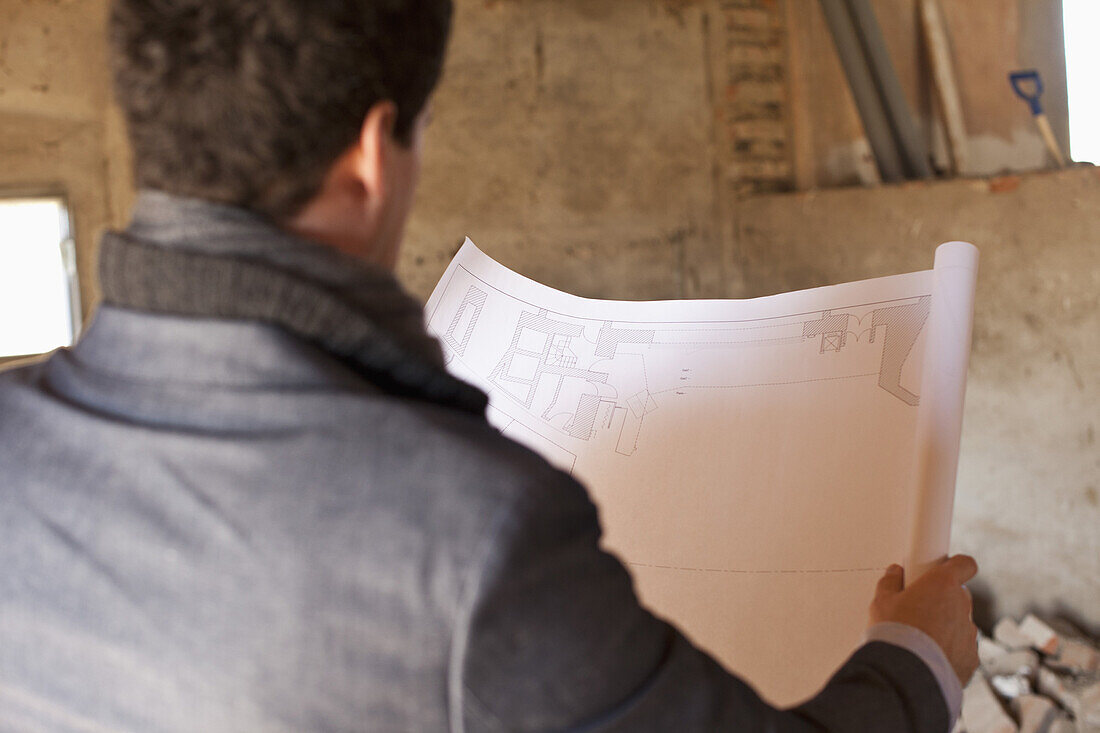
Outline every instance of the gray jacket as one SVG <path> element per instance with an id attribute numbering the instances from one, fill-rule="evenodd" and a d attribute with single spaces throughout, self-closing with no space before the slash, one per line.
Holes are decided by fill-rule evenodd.
<path id="1" fill-rule="evenodd" d="M 624 566 L 599 548 L 599 517 L 584 488 L 486 424 L 482 394 L 448 376 L 415 304 L 389 275 L 282 233 L 256 216 L 228 207 L 145 192 L 129 229 L 103 240 L 102 278 L 106 301 L 79 342 L 39 364 L 0 374 L 0 730 L 7 731 L 670 731 L 881 731 L 946 733 L 951 716 L 939 683 L 920 655 L 895 644 L 873 641 L 859 648 L 812 701 L 790 711 L 776 711 L 678 632 L 640 607 Z"/>

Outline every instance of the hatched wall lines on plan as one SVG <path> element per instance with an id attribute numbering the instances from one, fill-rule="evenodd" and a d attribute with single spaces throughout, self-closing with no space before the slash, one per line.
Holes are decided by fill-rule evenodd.
<path id="1" fill-rule="evenodd" d="M 445 343 L 453 349 L 459 356 L 463 356 L 474 331 L 477 325 L 488 294 L 475 286 L 470 286 L 466 294 L 454 316 L 444 336 Z"/>
<path id="2" fill-rule="evenodd" d="M 572 349 L 573 340 L 583 333 L 583 326 L 549 318 L 544 309 L 534 313 L 525 310 L 521 313 L 510 344 L 488 376 L 489 381 L 517 400 L 528 410 L 532 409 L 536 392 L 544 375 L 550 375 L 557 380 L 553 398 L 543 413 L 545 418 L 555 404 L 565 378 L 581 379 L 587 382 L 606 383 L 610 374 L 577 367 L 578 356 Z"/>
<path id="3" fill-rule="evenodd" d="M 657 328 L 667 326 L 681 330 L 690 331 L 700 329 L 683 326 L 693 326 L 719 324 L 744 324 L 748 323 L 761 324 L 767 321 L 772 321 L 801 318 L 820 317 L 822 313 L 833 311 L 859 311 L 875 306 L 885 307 L 917 300 L 930 295 L 924 294 L 851 304 L 825 310 L 819 309 L 757 318 L 678 321 L 634 321 L 627 319 L 615 319 L 612 323 L 623 324 L 632 324 L 645 328 Z M 463 266 L 457 268 L 463 271 L 469 278 L 478 282 L 478 286 L 488 291 L 494 291 L 501 296 L 535 311 L 542 310 L 549 316 L 600 323 L 608 322 L 608 319 L 574 315 L 549 309 L 506 292 L 486 281 Z M 630 301 L 604 301 L 611 303 L 622 303 Z M 772 326 L 762 324 L 762 328 L 767 328 Z M 440 299 L 439 304 L 445 301 L 445 297 Z M 451 289 L 449 282 L 445 290 Z"/>
<path id="4" fill-rule="evenodd" d="M 931 296 L 913 296 L 820 311 L 738 320 L 669 322 L 611 321 L 567 314 L 537 306 L 494 287 L 464 268 L 460 268 L 476 285 L 469 286 L 444 336 L 445 347 L 462 357 L 490 292 L 495 293 L 522 308 L 511 341 L 486 378 L 499 394 L 519 403 L 527 412 L 569 438 L 588 441 L 601 429 L 613 429 L 619 434 L 615 451 L 628 456 L 635 450 L 643 418 L 659 406 L 653 395 L 692 389 L 787 385 L 875 376 L 872 371 L 832 377 L 733 384 L 681 384 L 679 389 L 650 390 L 645 353 L 654 350 L 685 349 L 700 350 L 797 345 L 817 338 L 817 353 L 823 357 L 844 351 L 853 337 L 861 342 L 863 333 L 869 333 L 868 343 L 883 342 L 877 385 L 908 405 L 915 406 L 920 397 L 902 386 L 902 370 L 927 320 Z M 637 359 L 641 383 L 635 388 L 620 384 L 625 366 L 615 362 L 624 358 Z M 599 328 L 594 339 L 584 336 L 586 323 Z M 860 322 L 871 316 L 870 328 L 861 332 Z M 454 283 L 447 283 L 443 300 Z M 612 362 L 602 370 L 596 364 Z M 494 310 L 508 306 L 493 303 Z M 581 383 L 565 387 L 574 379 Z"/>
<path id="5" fill-rule="evenodd" d="M 602 321 L 593 352 L 582 355 L 596 365 L 627 356 L 637 358 L 644 389 L 628 392 L 616 404 L 630 411 L 617 426 L 622 438 L 616 451 L 628 456 L 635 450 L 642 417 L 658 407 L 652 396 L 667 393 L 685 394 L 688 389 L 726 389 L 752 387 L 773 387 L 877 376 L 879 386 L 911 406 L 918 398 L 901 386 L 901 371 L 927 315 L 928 298 L 923 298 L 914 303 L 873 310 L 868 342 L 873 344 L 880 329 L 883 345 L 879 370 L 837 376 L 727 384 L 682 384 L 655 392 L 650 389 L 644 352 L 620 350 L 623 343 L 646 349 L 692 348 L 704 343 L 716 347 L 724 346 L 801 344 L 808 339 L 820 338 L 818 354 L 838 353 L 848 345 L 850 320 L 860 320 L 847 313 L 823 312 L 817 320 L 772 326 L 777 329 L 796 330 L 798 335 L 744 341 L 732 338 L 697 339 L 698 329 L 693 329 L 691 340 L 677 341 L 678 329 L 625 329 Z M 544 309 L 536 313 L 522 312 L 511 341 L 489 378 L 529 410 L 535 407 L 536 391 L 545 374 L 553 375 L 549 401 L 535 409 L 547 423 L 555 416 L 570 413 L 558 405 L 566 381 L 572 377 L 589 383 L 609 383 L 612 370 L 600 371 L 579 366 L 580 355 L 574 351 L 574 340 L 583 336 L 583 326 L 549 317 Z M 586 392 L 575 396 L 571 414 L 560 428 L 572 437 L 586 441 L 592 436 L 593 414 L 601 397 Z M 720 329 L 707 329 L 717 337 L 730 332 Z M 681 375 L 681 383 L 689 378 Z"/>

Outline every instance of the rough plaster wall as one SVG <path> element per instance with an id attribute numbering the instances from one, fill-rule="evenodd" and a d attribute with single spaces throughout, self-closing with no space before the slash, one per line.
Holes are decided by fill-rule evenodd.
<path id="1" fill-rule="evenodd" d="M 1019 613 L 1030 606 L 1052 611 L 1061 606 L 1100 627 L 1100 352 L 1100 251 L 1097 247 L 1097 224 L 1100 220 L 1100 170 L 1088 169 L 1004 179 L 962 181 L 761 197 L 743 201 L 738 212 L 737 245 L 726 249 L 726 268 L 740 271 L 745 287 L 728 295 L 742 297 L 929 268 L 934 246 L 956 238 L 976 243 L 982 254 L 953 533 L 953 550 L 974 553 L 982 567 L 981 582 L 999 602 L 1002 612 Z"/>
<path id="2" fill-rule="evenodd" d="M 413 291 L 426 298 L 465 234 L 506 265 L 549 284 L 589 296 L 670 298 L 694 291 L 681 263 L 713 239 L 715 195 L 702 10 L 684 3 L 637 0 L 533 0 L 529 2 L 458 0 L 453 41 L 445 78 L 436 95 L 418 204 L 410 223 L 400 273 Z"/>
<path id="3" fill-rule="evenodd" d="M 67 196 L 74 225 L 83 309 L 86 316 L 97 298 L 95 278 L 95 244 L 100 232 L 110 222 L 111 208 L 104 117 L 107 101 L 106 51 L 102 35 L 106 6 L 105 0 L 0 0 L 0 192 L 15 194 L 63 192 Z"/>

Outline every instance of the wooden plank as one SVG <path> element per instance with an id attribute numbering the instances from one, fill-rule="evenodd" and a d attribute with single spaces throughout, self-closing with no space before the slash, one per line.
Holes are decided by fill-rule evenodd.
<path id="1" fill-rule="evenodd" d="M 790 156 L 793 170 L 794 189 L 802 191 L 815 187 L 814 164 L 814 151 L 811 120 L 805 80 L 803 74 L 802 41 L 799 36 L 798 11 L 794 2 L 786 2 L 784 7 L 787 32 L 786 41 L 787 63 L 787 88 L 789 103 L 788 127 L 791 144 Z"/>
<path id="2" fill-rule="evenodd" d="M 965 175 L 970 169 L 967 149 L 968 141 L 960 96 L 952 62 L 946 30 L 937 0 L 920 0 L 920 9 L 922 30 L 927 44 L 938 101 L 943 114 L 955 173 Z"/>

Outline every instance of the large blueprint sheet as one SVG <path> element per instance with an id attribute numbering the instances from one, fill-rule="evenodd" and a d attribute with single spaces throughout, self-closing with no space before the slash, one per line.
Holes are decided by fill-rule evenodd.
<path id="1" fill-rule="evenodd" d="M 580 298 L 540 285 L 497 264 L 467 240 L 439 283 L 426 308 L 429 329 L 441 339 L 451 372 L 490 393 L 489 420 L 506 435 L 527 445 L 586 485 L 600 509 L 607 547 L 627 563 L 643 603 L 675 624 L 774 704 L 787 706 L 813 695 L 854 648 L 865 625 L 874 585 L 888 564 L 903 561 L 912 574 L 948 550 L 978 250 L 961 241 L 940 246 L 932 270 L 747 300 L 603 301 Z"/>

